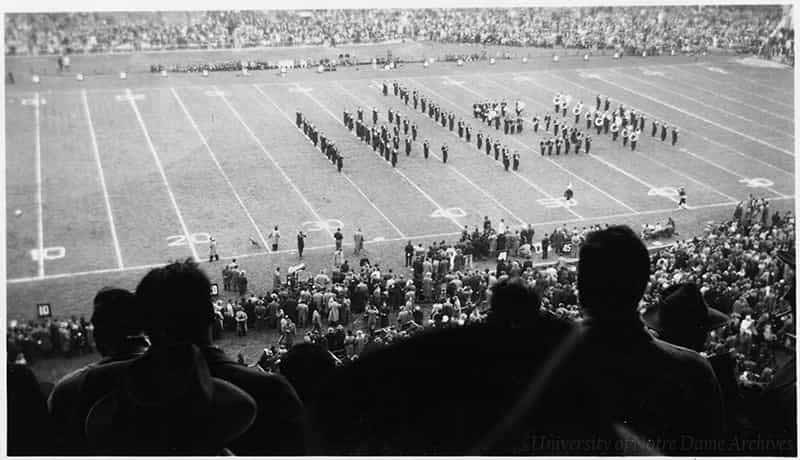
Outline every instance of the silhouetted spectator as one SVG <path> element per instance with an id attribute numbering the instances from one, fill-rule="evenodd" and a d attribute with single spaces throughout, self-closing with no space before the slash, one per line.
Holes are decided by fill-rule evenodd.
<path id="1" fill-rule="evenodd" d="M 149 343 L 143 334 L 144 326 L 141 314 L 138 310 L 133 293 L 124 289 L 116 288 L 104 288 L 98 292 L 94 299 L 94 309 L 91 321 L 94 326 L 94 341 L 102 359 L 77 370 L 65 376 L 56 384 L 48 402 L 48 406 L 63 445 L 59 451 L 52 454 L 67 455 L 85 455 L 87 446 L 83 428 L 85 417 L 91 406 L 97 399 L 110 390 L 114 379 L 97 378 L 92 374 L 97 368 L 114 363 L 121 363 L 142 355 L 147 349 Z M 110 370 L 108 374 L 104 371 L 94 374 L 112 376 L 116 371 Z"/>
<path id="2" fill-rule="evenodd" d="M 238 364 L 226 356 L 222 350 L 212 345 L 211 336 L 213 309 L 210 293 L 210 282 L 207 276 L 193 261 L 173 263 L 150 271 L 141 281 L 136 290 L 137 300 L 145 313 L 147 320 L 145 328 L 154 346 L 161 346 L 172 343 L 188 342 L 197 346 L 207 361 L 212 376 L 229 382 L 241 388 L 256 400 L 259 410 L 256 421 L 246 433 L 228 446 L 235 455 L 301 455 L 304 451 L 304 418 L 303 407 L 296 393 L 283 377 L 264 373 Z"/>
<path id="3" fill-rule="evenodd" d="M 54 446 L 55 435 L 51 419 L 47 411 L 46 399 L 40 388 L 39 382 L 31 370 L 24 364 L 18 364 L 10 360 L 7 364 L 7 390 L 6 394 L 7 408 L 6 430 L 7 438 L 7 453 L 11 456 L 36 456 L 57 455 Z"/>
<path id="4" fill-rule="evenodd" d="M 581 247 L 578 264 L 578 285 L 579 299 L 585 315 L 586 338 L 581 351 L 573 361 L 577 375 L 587 380 L 588 390 L 595 395 L 592 399 L 603 403 L 603 408 L 614 420 L 622 422 L 659 446 L 668 454 L 690 455 L 705 452 L 710 444 L 711 453 L 716 452 L 711 441 L 720 439 L 724 430 L 724 414 L 719 385 L 710 364 L 696 352 L 669 344 L 650 335 L 644 327 L 637 308 L 649 280 L 650 260 L 647 250 L 637 235 L 628 226 L 612 226 L 606 229 L 590 233 Z"/>

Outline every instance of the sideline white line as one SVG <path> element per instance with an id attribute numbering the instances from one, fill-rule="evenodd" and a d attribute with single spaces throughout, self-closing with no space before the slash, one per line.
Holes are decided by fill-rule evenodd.
<path id="1" fill-rule="evenodd" d="M 693 86 L 682 82 L 684 81 L 678 81 L 679 84 L 692 87 L 703 92 L 705 92 L 721 98 L 744 106 L 766 114 L 775 118 L 790 122 L 793 127 L 794 123 L 794 119 L 783 116 L 773 111 L 766 110 L 760 107 L 748 103 L 739 99 L 731 97 L 716 91 L 713 91 L 697 85 Z M 682 69 L 675 68 L 673 69 L 688 75 L 692 76 L 687 78 L 692 78 L 697 76 L 696 74 L 682 70 Z M 674 68 L 672 66 L 665 66 L 661 67 L 653 67 L 657 69 L 661 68 L 672 69 Z M 666 75 L 660 78 L 667 78 Z"/>
<path id="2" fill-rule="evenodd" d="M 684 127 L 680 127 L 683 131 L 717 146 L 721 147 L 746 159 L 751 160 L 789 176 L 794 177 L 794 172 L 786 170 L 773 164 L 747 154 L 736 149 L 728 145 L 714 140 L 697 132 Z M 601 93 L 597 91 L 559 75 L 551 72 L 550 75 L 554 78 L 568 83 L 576 87 L 581 88 L 590 93 Z M 651 113 L 637 108 L 639 112 L 646 115 L 651 118 L 658 119 L 663 119 L 664 117 L 655 116 Z M 702 157 L 697 157 L 701 160 L 713 165 L 714 163 Z"/>
<path id="3" fill-rule="evenodd" d="M 463 227 L 456 218 L 445 212 L 445 209 L 428 194 L 415 183 L 408 178 L 404 173 L 397 168 L 393 167 L 392 170 L 399 175 L 420 193 L 444 215 L 446 214 L 447 218 L 456 226 L 460 229 Z M 337 124 L 342 122 L 330 110 L 330 109 L 318 100 L 309 92 L 304 92 L 304 94 L 326 112 L 330 117 L 334 119 Z M 300 85 L 296 83 L 296 87 L 300 87 Z"/>
<path id="4" fill-rule="evenodd" d="M 470 185 L 491 201 L 497 206 L 504 211 L 521 225 L 525 225 L 527 222 L 519 217 L 491 194 L 474 182 L 456 168 L 451 165 L 445 165 Z M 361 103 L 368 107 L 371 106 L 362 99 L 341 85 L 338 85 L 342 91 L 346 93 Z M 439 161 L 443 161 L 441 157 L 432 151 L 429 153 Z M 407 119 L 407 114 L 403 116 Z"/>
<path id="5" fill-rule="evenodd" d="M 85 89 L 81 93 L 84 110 L 88 124 L 89 131 L 95 160 L 97 167 L 106 208 L 107 215 L 117 260 L 118 268 L 124 268 L 120 245 L 113 216 L 111 205 L 99 152 L 99 148 L 97 143 L 96 134 L 88 103 L 87 95 Z"/>
<path id="6" fill-rule="evenodd" d="M 789 156 L 795 156 L 792 152 L 765 141 L 720 124 L 713 121 L 680 108 L 669 103 L 648 95 L 633 90 L 626 87 L 607 80 L 602 80 L 608 84 L 617 87 L 626 91 L 651 100 L 669 108 L 712 125 L 729 132 L 733 133 L 750 140 L 768 147 L 774 150 L 785 154 Z"/>
<path id="7" fill-rule="evenodd" d="M 244 120 L 240 114 L 230 102 L 225 94 L 220 91 L 216 86 L 212 86 L 213 90 L 219 93 L 221 98 L 239 121 L 267 158 L 272 162 L 276 169 L 280 172 L 284 179 L 291 187 L 301 199 L 306 206 L 320 223 L 323 219 L 284 170 L 279 164 Z M 327 232 L 333 238 L 333 233 L 329 226 L 325 226 Z"/>
<path id="8" fill-rule="evenodd" d="M 226 173 L 219 162 L 216 155 L 207 142 L 206 138 L 203 134 L 180 97 L 174 87 L 170 90 L 205 147 L 211 158 L 250 222 L 257 234 L 264 248 L 269 248 L 269 245 L 257 224 L 249 211 Z"/>
<path id="9" fill-rule="evenodd" d="M 629 74 L 623 74 L 615 70 L 611 70 L 608 72 L 618 75 L 629 78 L 644 85 L 656 88 L 662 91 L 673 94 L 684 99 L 687 99 L 695 103 L 700 105 L 746 122 L 781 135 L 783 137 L 788 137 L 790 140 L 793 136 L 787 136 L 787 132 L 784 130 L 780 130 L 729 111 L 704 102 L 697 98 L 686 95 L 686 94 L 668 89 L 662 86 L 657 85 Z"/>
<path id="10" fill-rule="evenodd" d="M 352 181 L 348 174 L 342 172 L 341 174 L 355 189 L 371 206 L 395 231 L 401 238 L 405 238 L 405 235 L 378 207 L 363 191 L 354 181 Z M 269 97 L 257 84 L 253 84 L 253 87 L 263 95 L 265 99 L 273 105 L 278 111 L 291 125 L 299 130 L 299 128 L 295 125 L 290 116 Z M 266 109 L 266 107 L 258 101 L 260 105 Z"/>
<path id="11" fill-rule="evenodd" d="M 149 148 L 155 160 L 156 164 L 169 196 L 170 200 L 175 211 L 182 229 L 184 235 L 191 249 L 192 255 L 195 260 L 200 260 L 197 250 L 194 244 L 187 226 L 180 210 L 173 192 L 170 186 L 164 169 L 156 149 L 151 139 L 145 123 L 143 119 L 130 89 L 126 89 L 127 98 L 135 114 Z"/>
<path id="12" fill-rule="evenodd" d="M 721 196 L 730 200 L 737 200 L 736 198 L 724 193 L 709 185 L 682 172 L 673 168 L 668 165 L 653 158 L 646 156 L 640 152 L 631 150 L 632 153 L 658 165 L 684 178 L 701 186 L 706 189 L 711 191 Z M 544 89 L 548 91 L 552 91 L 552 89 L 531 80 L 527 82 Z M 551 108 L 540 101 L 530 99 L 535 103 L 547 109 Z M 781 193 L 774 192 L 778 195 Z"/>
<path id="13" fill-rule="evenodd" d="M 134 266 L 130 266 L 123 269 L 116 268 L 48 275 L 43 278 L 35 277 L 27 277 L 8 279 L 6 284 L 17 284 L 101 274 L 117 273 L 149 269 L 164 266 L 169 262 L 165 263 Z M 533 223 L 536 226 L 557 225 L 617 219 L 666 213 L 683 212 L 673 207 L 630 213 L 625 213 L 585 218 Z M 462 232 L 452 232 L 423 235 L 412 235 L 405 238 L 397 238 L 374 241 L 366 241 L 364 245 L 375 245 L 408 240 L 420 240 L 453 236 L 458 236 Z M 240 259 L 263 256 L 270 254 L 286 254 L 297 253 L 296 249 L 290 249 L 273 252 L 261 252 L 237 255 L 228 257 L 221 257 L 220 260 Z M 721 208 L 735 206 L 739 201 L 731 201 L 695 206 L 690 210 Z M 305 251 L 313 251 L 334 248 L 333 244 L 305 248 Z M 794 200 L 795 196 L 782 196 L 769 198 L 770 201 Z M 201 265 L 210 263 L 204 260 L 200 260 Z M 342 245 L 349 248 L 353 244 L 346 243 Z"/>
<path id="14" fill-rule="evenodd" d="M 45 276 L 44 263 L 44 237 L 43 220 L 42 175 L 41 150 L 40 105 L 41 99 L 39 93 L 36 91 L 34 100 L 35 122 L 35 159 L 37 192 L 36 196 L 37 212 L 37 232 L 38 254 L 38 275 L 40 279 Z"/>

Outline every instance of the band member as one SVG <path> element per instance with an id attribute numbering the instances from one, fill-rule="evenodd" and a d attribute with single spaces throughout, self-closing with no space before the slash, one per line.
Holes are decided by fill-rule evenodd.
<path id="1" fill-rule="evenodd" d="M 557 157 L 559 155 L 560 155 L 562 140 L 561 138 L 556 138 L 555 143 L 555 149 Z"/>
<path id="2" fill-rule="evenodd" d="M 626 126 L 622 131 L 621 135 L 622 137 L 622 144 L 624 147 L 627 146 L 628 141 L 630 133 L 629 132 L 629 128 Z"/>
<path id="3" fill-rule="evenodd" d="M 398 152 L 397 148 L 392 149 L 391 160 L 392 167 L 396 167 L 396 166 L 398 159 Z"/>
<path id="4" fill-rule="evenodd" d="M 610 129 L 612 136 L 612 141 L 616 141 L 619 135 L 619 126 L 615 123 L 613 123 L 610 128 Z"/>
<path id="5" fill-rule="evenodd" d="M 384 96 L 388 96 L 388 87 L 385 81 L 384 83 L 383 81 L 382 86 L 382 92 Z"/>
<path id="6" fill-rule="evenodd" d="M 467 125 L 464 130 L 465 130 L 465 139 L 467 143 L 471 142 L 471 127 L 468 125 Z"/>
<path id="7" fill-rule="evenodd" d="M 302 115 L 300 111 L 297 111 L 296 114 L 296 124 L 298 128 L 301 128 L 303 119 Z"/>
<path id="8" fill-rule="evenodd" d="M 679 200 L 678 206 L 682 209 L 686 209 L 687 207 L 687 196 L 684 187 L 680 187 L 678 190 Z"/>
<path id="9" fill-rule="evenodd" d="M 577 105 L 573 108 L 574 122 L 576 124 L 578 124 L 580 120 L 581 107 L 578 105 Z"/>
<path id="10" fill-rule="evenodd" d="M 485 149 L 486 155 L 490 155 L 491 153 L 492 146 L 490 137 L 488 135 L 486 138 L 485 145 Z"/>
<path id="11" fill-rule="evenodd" d="M 668 125 L 665 123 L 664 123 L 661 128 L 661 140 L 662 142 L 665 141 L 667 135 L 668 129 Z"/>
<path id="12" fill-rule="evenodd" d="M 339 173 L 341 173 L 343 168 L 343 159 L 342 155 L 337 155 L 337 169 Z"/>
<path id="13" fill-rule="evenodd" d="M 676 145 L 678 138 L 678 128 L 674 126 L 673 125 L 672 132 L 672 143 L 671 141 L 672 146 Z"/>
<path id="14" fill-rule="evenodd" d="M 564 192 L 564 197 L 565 201 L 571 201 L 574 195 L 573 191 L 572 190 L 572 185 L 570 182 Z"/>
<path id="15" fill-rule="evenodd" d="M 430 144 L 428 140 L 426 139 L 423 144 L 423 148 L 424 158 L 427 159 L 428 159 L 429 154 L 430 150 Z"/>
<path id="16" fill-rule="evenodd" d="M 544 140 L 540 140 L 539 144 L 540 146 L 540 152 L 541 156 L 544 156 L 545 152 L 545 142 Z"/>
<path id="17" fill-rule="evenodd" d="M 414 122 L 411 126 L 412 140 L 415 141 L 416 141 L 417 135 L 418 135 L 417 126 Z"/>
<path id="18" fill-rule="evenodd" d="M 538 117 L 533 117 L 532 122 L 532 124 L 534 132 L 538 133 L 539 121 Z"/>
<path id="19" fill-rule="evenodd" d="M 584 140 L 585 149 L 585 153 L 588 154 L 590 153 L 591 143 L 591 136 L 588 136 L 588 134 Z"/>
<path id="20" fill-rule="evenodd" d="M 480 151 L 482 147 L 483 136 L 482 132 L 479 132 L 476 137 L 477 139 L 477 147 Z"/>
<path id="21" fill-rule="evenodd" d="M 448 147 L 446 143 L 441 147 L 442 157 L 442 159 L 443 163 L 447 164 L 448 154 Z"/>
<path id="22" fill-rule="evenodd" d="M 404 119 L 403 122 L 403 128 L 404 134 L 406 134 L 407 136 L 409 129 L 409 123 L 408 119 Z"/>
<path id="23" fill-rule="evenodd" d="M 578 133 L 576 134 L 574 154 L 579 154 L 580 149 L 582 141 L 581 136 L 582 138 L 582 133 Z"/>
<path id="24" fill-rule="evenodd" d="M 565 137 L 564 140 L 564 150 L 566 156 L 569 152 L 570 148 L 570 143 L 569 139 Z"/>
<path id="25" fill-rule="evenodd" d="M 513 164 L 512 169 L 513 167 L 513 171 L 517 171 L 519 168 L 520 159 L 520 155 L 519 154 L 515 152 L 513 155 L 513 159 L 512 160 Z"/>
<path id="26" fill-rule="evenodd" d="M 598 113 L 595 119 L 594 123 L 597 130 L 597 134 L 600 135 L 602 131 L 603 123 L 603 119 L 602 115 Z"/>
<path id="27" fill-rule="evenodd" d="M 405 146 L 406 155 L 409 156 L 411 152 L 411 145 L 412 147 L 411 141 L 407 136 L 404 140 Z"/>
<path id="28" fill-rule="evenodd" d="M 598 94 L 596 97 L 596 110 L 600 110 L 601 102 L 602 102 L 601 99 L 602 96 Z"/>
<path id="29" fill-rule="evenodd" d="M 655 137 L 657 133 L 659 125 L 658 121 L 654 120 L 652 120 L 651 131 L 651 137 Z"/>
<path id="30" fill-rule="evenodd" d="M 552 154 L 554 143 L 553 139 L 551 138 L 550 138 L 546 141 L 547 145 L 547 150 L 548 156 L 551 156 Z"/>
<path id="31" fill-rule="evenodd" d="M 631 149 L 633 151 L 635 151 L 637 142 L 639 137 L 639 133 L 641 133 L 637 130 L 630 135 Z"/>
<path id="32" fill-rule="evenodd" d="M 505 171 L 508 171 L 509 169 L 510 164 L 510 160 L 508 155 L 506 151 L 504 151 L 502 161 Z"/>

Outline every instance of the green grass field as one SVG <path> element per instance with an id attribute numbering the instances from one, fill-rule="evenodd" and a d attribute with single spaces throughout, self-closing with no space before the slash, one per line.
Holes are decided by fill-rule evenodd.
<path id="1" fill-rule="evenodd" d="M 143 71 L 145 62 L 164 61 L 164 55 L 136 55 L 132 57 L 94 56 L 75 60 L 74 70 L 104 68 L 80 83 L 70 75 L 53 75 L 54 59 L 6 59 L 18 71 L 16 84 L 6 86 L 7 318 L 34 319 L 38 302 L 50 302 L 56 316 L 90 314 L 92 296 L 103 285 L 133 288 L 147 269 L 174 258 L 207 257 L 207 235 L 215 236 L 222 259 L 236 258 L 249 273 L 250 286 L 261 293 L 274 267 L 297 264 L 293 234 L 301 227 L 309 232 L 306 261 L 312 271 L 330 265 L 334 229 L 340 225 L 349 244 L 356 226 L 366 234 L 368 257 L 400 270 L 404 242 L 455 239 L 464 225 L 477 226 L 485 216 L 513 225 L 532 223 L 539 237 L 557 226 L 580 227 L 595 223 L 627 223 L 636 227 L 673 217 L 682 236 L 698 232 L 707 221 L 728 219 L 736 202 L 752 194 L 770 198 L 773 209 L 795 209 L 794 71 L 749 67 L 728 56 L 635 58 L 593 57 L 588 63 L 575 56 L 553 64 L 548 57 L 466 65 L 407 66 L 392 72 L 346 69 L 322 75 L 298 70 L 281 77 L 272 72 L 256 72 L 246 77 L 227 73 L 157 76 Z M 488 99 L 523 100 L 527 117 L 552 111 L 551 100 L 558 91 L 592 106 L 598 92 L 646 114 L 649 121 L 636 152 L 595 134 L 590 155 L 539 156 L 540 132 L 506 136 L 471 118 L 472 103 Z M 421 114 L 392 96 L 380 96 L 379 81 L 397 79 L 435 100 L 482 132 L 499 138 L 522 158 L 519 172 L 504 172 L 502 165 Z M 390 106 L 419 125 L 420 135 L 409 158 L 401 153 L 396 170 L 341 125 L 342 109 L 378 107 L 382 123 Z M 294 111 L 300 110 L 340 146 L 346 160 L 341 175 L 294 126 Z M 649 136 L 653 116 L 682 129 L 677 147 Z M 263 239 L 276 224 L 283 236 L 278 253 L 265 251 Z M 685 185 L 691 209 L 678 211 L 673 190 Z M 123 59 L 131 76 L 120 81 L 109 64 Z M 39 85 L 31 84 L 24 70 L 48 67 Z M 567 207 L 559 197 L 572 182 L 577 204 Z M 437 158 L 445 141 L 451 148 L 447 165 Z M 222 263 L 204 265 L 219 283 Z M 430 139 L 433 157 L 423 159 L 421 141 Z"/>

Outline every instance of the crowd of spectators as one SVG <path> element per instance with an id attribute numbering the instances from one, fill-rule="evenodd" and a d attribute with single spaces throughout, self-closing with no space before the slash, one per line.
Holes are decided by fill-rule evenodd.
<path id="1" fill-rule="evenodd" d="M 304 45 L 308 46 L 370 43 L 405 40 L 494 45 L 604 49 L 616 48 L 631 53 L 695 52 L 712 48 L 729 49 L 755 53 L 767 42 L 775 44 L 776 37 L 770 38 L 786 12 L 779 6 L 708 5 L 700 7 L 681 6 L 633 7 L 436 9 L 302 10 L 176 12 L 6 14 L 6 55 L 27 55 L 179 49 L 213 49 Z M 792 46 L 793 30 L 781 31 L 780 44 Z"/>
<path id="2" fill-rule="evenodd" d="M 532 227 L 511 231 L 502 220 L 495 227 L 486 217 L 483 231 L 465 229 L 459 243 L 405 246 L 406 271 L 395 272 L 362 257 L 353 268 L 346 259 L 329 272 L 308 273 L 299 268 L 284 276 L 276 268 L 272 285 L 260 296 L 232 281 L 225 287 L 245 294 L 212 300 L 209 279 L 191 263 L 176 263 L 150 272 L 132 295 L 120 289 L 105 289 L 98 294 L 91 323 L 84 319 L 24 325 L 11 322 L 8 336 L 9 372 L 24 373 L 26 358 L 55 353 L 73 353 L 97 348 L 104 360 L 65 377 L 50 395 L 49 408 L 60 449 L 99 453 L 207 453 L 230 447 L 234 453 L 272 453 L 279 438 L 266 443 L 247 427 L 272 425 L 272 434 L 299 429 L 300 404 L 332 404 L 316 399 L 331 387 L 318 385 L 338 369 L 358 375 L 360 366 L 375 366 L 373 356 L 389 356 L 437 334 L 460 334 L 452 330 L 477 331 L 489 324 L 502 324 L 503 338 L 535 315 L 563 325 L 578 324 L 591 330 L 605 313 L 587 305 L 587 291 L 609 289 L 606 296 L 615 296 L 631 283 L 624 246 L 615 250 L 616 266 L 603 268 L 607 280 L 592 288 L 586 286 L 587 266 L 600 235 L 626 239 L 645 249 L 629 228 L 602 226 L 570 230 L 557 228 L 537 243 Z M 785 385 L 785 356 L 793 356 L 795 347 L 794 274 L 795 219 L 791 213 L 770 213 L 768 201 L 752 198 L 739 204 L 728 222 L 709 223 L 703 234 L 658 249 L 648 254 L 641 293 L 628 301 L 651 335 L 696 352 L 694 360 L 706 360 L 714 370 L 724 411 L 715 409 L 714 396 L 705 402 L 703 417 L 726 419 L 713 430 L 716 441 L 747 438 L 769 424 L 775 437 L 795 432 L 778 411 L 764 419 L 764 395 L 777 385 Z M 173 432 L 174 438 L 164 439 L 148 431 L 148 443 L 136 445 L 136 426 L 123 425 L 109 442 L 102 427 L 75 431 L 71 417 L 101 418 L 106 406 L 95 407 L 71 392 L 80 387 L 72 382 L 99 371 L 93 381 L 92 394 L 107 405 L 128 404 L 153 416 L 127 399 L 126 393 L 111 393 L 111 403 L 96 386 L 109 385 L 103 365 L 142 362 L 135 370 L 151 378 L 164 370 L 162 360 L 186 360 L 196 367 L 207 361 L 213 377 L 238 385 L 260 405 L 265 399 L 280 408 L 270 423 L 241 394 L 239 436 L 211 437 L 207 446 L 177 445 L 186 433 Z M 247 334 L 248 329 L 273 330 L 277 341 L 266 345 L 261 358 L 248 366 L 228 360 L 211 343 L 225 333 Z M 521 249 L 534 243 L 543 258 L 550 243 L 565 255 L 579 255 L 577 266 L 563 258 L 542 267 Z M 526 290 L 539 307 L 528 311 L 505 296 L 509 286 Z M 736 450 L 729 444 L 706 444 L 688 452 L 728 453 Z M 269 377 L 278 396 L 250 389 L 261 376 Z M 283 452 L 301 452 L 307 447 L 295 431 Z M 234 264 L 224 267 L 229 280 L 243 275 Z M 495 267 L 478 269 L 473 264 L 484 258 L 497 262 Z M 656 434 L 637 424 L 638 434 L 649 440 Z M 657 445 L 656 452 L 684 452 L 679 448 Z M 338 438 L 318 441 L 331 446 L 348 443 Z M 208 313 L 197 312 L 198 302 L 208 302 Z M 611 323 L 618 327 L 634 319 L 617 318 Z M 152 398 L 170 398 L 150 387 Z M 134 374 L 127 385 L 143 385 Z M 169 420 L 178 424 L 183 418 L 173 414 Z M 190 378 L 180 373 L 160 377 Z M 469 347 L 489 345 L 470 342 Z"/>

